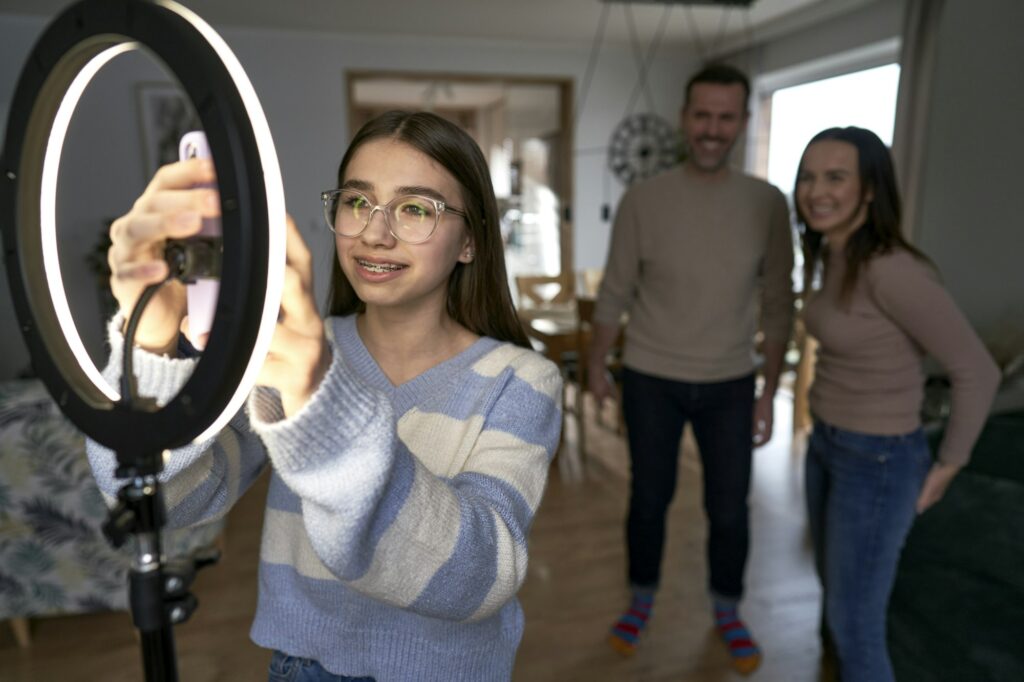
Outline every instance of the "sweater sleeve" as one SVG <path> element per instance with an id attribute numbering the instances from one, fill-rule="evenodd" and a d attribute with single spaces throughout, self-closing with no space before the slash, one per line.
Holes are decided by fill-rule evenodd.
<path id="1" fill-rule="evenodd" d="M 259 388 L 249 400 L 254 427 L 263 439 L 278 475 L 301 499 L 301 521 L 317 559 L 330 574 L 364 595 L 422 615 L 457 621 L 481 620 L 493 614 L 515 595 L 526 575 L 526 537 L 545 485 L 549 462 L 559 442 L 561 380 L 556 366 L 532 352 L 516 349 L 521 362 L 496 370 L 484 413 L 468 415 L 466 419 L 436 415 L 437 433 L 416 435 L 433 448 L 469 448 L 462 466 L 450 479 L 431 472 L 399 437 L 399 427 L 387 396 L 362 382 L 336 347 L 332 364 L 318 390 L 300 412 L 285 420 L 276 404 Z M 468 446 L 462 434 L 477 433 Z"/>
<path id="2" fill-rule="evenodd" d="M 936 273 L 909 253 L 900 253 L 876 258 L 871 262 L 868 281 L 874 298 L 882 310 L 919 346 L 936 360 L 948 373 L 952 389 L 952 403 L 949 421 L 937 456 L 941 462 L 957 465 L 965 464 L 985 422 L 1000 379 L 1000 373 L 991 356 L 951 297 L 939 281 Z"/>
<path id="3" fill-rule="evenodd" d="M 778 189 L 772 188 L 772 202 L 769 232 L 763 264 L 762 287 L 761 326 L 765 339 L 785 345 L 791 336 L 794 316 L 794 298 L 792 274 L 794 263 L 792 232 L 786 200 Z"/>
<path id="4" fill-rule="evenodd" d="M 249 427 L 244 411 L 240 411 L 218 435 L 211 439 L 172 450 L 165 454 L 163 470 L 159 478 L 162 484 L 169 527 L 184 527 L 210 521 L 224 516 L 260 473 L 266 462 L 262 444 Z M 161 408 L 171 401 L 191 375 L 197 361 L 192 359 L 172 359 L 134 348 L 133 362 L 137 379 L 137 391 L 140 396 L 153 398 Z M 114 476 L 117 465 L 115 452 L 87 438 L 86 451 L 98 486 L 110 505 L 115 501 L 118 490 L 126 482 Z M 110 321 L 107 331 L 111 354 L 103 375 L 115 386 L 120 379 L 124 339 L 121 330 L 124 318 L 119 314 Z"/>
<path id="5" fill-rule="evenodd" d="M 597 322 L 617 326 L 623 315 L 632 306 L 640 270 L 640 254 L 638 224 L 632 193 L 628 191 L 623 195 L 616 213 L 605 269 L 599 289 L 597 302 L 595 306 L 594 318 Z"/>

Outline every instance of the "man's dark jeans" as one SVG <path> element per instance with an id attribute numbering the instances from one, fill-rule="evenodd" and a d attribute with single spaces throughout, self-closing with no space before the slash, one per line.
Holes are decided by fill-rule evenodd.
<path id="1" fill-rule="evenodd" d="M 623 405 L 630 447 L 632 479 L 627 531 L 630 583 L 637 587 L 654 588 L 658 585 L 665 537 L 666 513 L 675 491 L 681 437 L 686 423 L 691 422 L 700 453 L 704 472 L 704 506 L 709 523 L 708 554 L 711 593 L 715 598 L 737 602 L 743 593 L 743 576 L 749 545 L 749 524 L 748 499 L 752 454 L 752 427 L 755 381 L 753 375 L 714 383 L 690 383 L 655 377 L 626 368 L 623 377 Z"/>

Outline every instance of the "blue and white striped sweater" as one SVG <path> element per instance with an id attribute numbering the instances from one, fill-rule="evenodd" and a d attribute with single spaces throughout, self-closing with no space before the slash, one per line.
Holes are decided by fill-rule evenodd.
<path id="1" fill-rule="evenodd" d="M 559 440 L 561 387 L 557 367 L 533 352 L 484 337 L 461 354 L 394 388 L 362 345 L 352 318 L 332 318 L 334 361 L 318 392 L 300 413 L 285 421 L 272 392 L 257 388 L 248 404 L 249 419 L 240 414 L 213 444 L 176 450 L 166 467 L 169 515 L 177 526 L 223 514 L 259 473 L 268 456 L 273 466 L 261 551 L 259 605 L 251 636 L 260 645 L 317 660 L 328 669 L 341 674 L 374 675 L 378 680 L 509 679 L 523 621 L 515 595 L 526 575 L 526 534 L 543 492 L 549 462 Z M 167 401 L 186 379 L 190 365 L 137 352 L 140 392 Z M 115 492 L 112 456 L 90 443 L 90 454 L 101 488 Z M 114 328 L 110 372 L 117 372 L 120 340 Z"/>

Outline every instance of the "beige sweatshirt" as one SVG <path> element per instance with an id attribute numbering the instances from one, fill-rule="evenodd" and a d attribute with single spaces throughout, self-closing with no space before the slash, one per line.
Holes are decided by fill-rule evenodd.
<path id="1" fill-rule="evenodd" d="M 892 435 L 909 433 L 919 427 L 924 379 L 921 359 L 930 354 L 948 373 L 952 387 L 952 403 L 949 423 L 939 451 L 939 460 L 953 464 L 965 463 L 985 421 L 1000 378 L 999 368 L 939 280 L 933 268 L 901 248 L 872 258 L 861 270 L 847 309 L 839 303 L 839 293 L 846 262 L 841 254 L 830 257 L 822 289 L 811 296 L 805 311 L 807 329 L 820 343 L 809 405 L 816 417 L 841 428 L 869 434 Z"/>
<path id="2" fill-rule="evenodd" d="M 595 311 L 595 320 L 614 325 L 628 312 L 624 358 L 626 366 L 645 373 L 681 381 L 704 382 L 725 380 L 749 374 L 754 368 L 754 344 L 759 310 L 764 338 L 786 344 L 791 332 L 793 309 L 792 276 L 793 258 L 792 235 L 786 201 L 776 188 L 763 181 L 734 171 L 717 180 L 707 180 L 682 166 L 631 187 L 623 197 L 617 210 L 607 263 Z"/>

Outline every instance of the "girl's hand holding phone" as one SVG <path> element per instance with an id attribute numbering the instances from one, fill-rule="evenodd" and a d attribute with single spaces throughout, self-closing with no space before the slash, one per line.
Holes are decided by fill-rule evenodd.
<path id="1" fill-rule="evenodd" d="M 108 261 L 111 271 L 111 289 L 126 319 L 145 287 L 168 278 L 169 268 L 164 258 L 164 246 L 167 239 L 192 237 L 200 232 L 203 218 L 215 218 L 220 216 L 219 196 L 215 189 L 194 188 L 198 185 L 214 183 L 216 179 L 213 163 L 207 159 L 192 159 L 163 166 L 155 175 L 129 212 L 112 223 L 110 233 L 112 244 L 108 252 Z M 170 281 L 162 286 L 146 307 L 135 337 L 135 345 L 151 352 L 173 354 L 186 309 L 185 286 L 177 281 Z"/>

